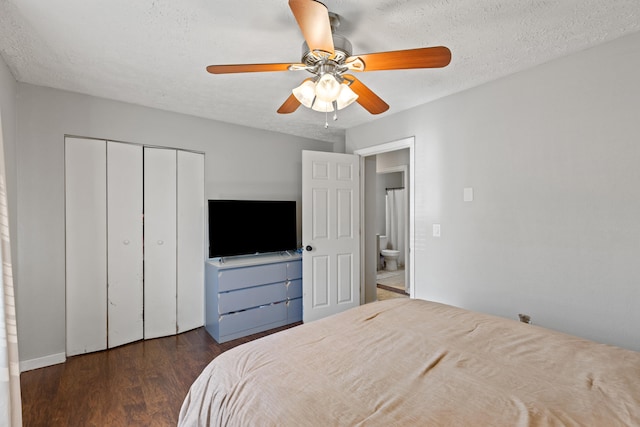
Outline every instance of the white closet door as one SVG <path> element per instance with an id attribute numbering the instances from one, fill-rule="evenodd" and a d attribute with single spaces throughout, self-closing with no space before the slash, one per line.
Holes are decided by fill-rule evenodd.
<path id="1" fill-rule="evenodd" d="M 176 150 L 149 148 L 144 148 L 144 338 L 148 339 L 163 336 L 176 334 L 176 169 Z"/>
<path id="2" fill-rule="evenodd" d="M 177 224 L 177 306 L 178 332 L 184 332 L 204 325 L 204 263 L 205 259 L 204 242 L 204 155 L 190 152 L 178 151 L 177 210 L 178 217 Z"/>
<path id="3" fill-rule="evenodd" d="M 107 345 L 107 211 L 106 202 L 106 142 L 76 138 L 65 138 L 65 210 L 66 232 L 66 316 L 67 338 L 66 346 L 68 356 L 105 349 Z"/>
<path id="4" fill-rule="evenodd" d="M 143 339 L 143 334 L 143 212 L 143 172 L 142 147 L 124 143 L 107 142 L 107 187 L 108 219 L 108 348 Z"/>

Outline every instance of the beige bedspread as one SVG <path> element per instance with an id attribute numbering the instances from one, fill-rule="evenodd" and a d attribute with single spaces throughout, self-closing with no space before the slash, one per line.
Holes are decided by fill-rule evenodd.
<path id="1" fill-rule="evenodd" d="M 545 426 L 549 425 L 592 426 L 640 425 L 640 353 L 595 343 L 535 326 L 421 300 L 395 299 L 365 305 L 338 315 L 304 325 L 236 347 L 216 358 L 193 384 L 181 410 L 179 425 L 282 426 L 332 426 L 337 425 L 414 426 Z"/>

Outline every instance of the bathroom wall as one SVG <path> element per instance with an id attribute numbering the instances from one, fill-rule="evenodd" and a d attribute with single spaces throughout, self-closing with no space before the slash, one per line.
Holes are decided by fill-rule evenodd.
<path id="1" fill-rule="evenodd" d="M 410 152 L 408 148 L 403 149 L 384 153 L 378 154 L 376 157 L 376 171 L 379 173 L 384 172 L 391 168 L 395 168 L 401 166 L 409 165 L 410 157 Z"/>
<path id="2" fill-rule="evenodd" d="M 376 155 L 376 170 L 377 174 L 376 183 L 376 234 L 385 234 L 386 219 L 385 214 L 385 189 L 390 188 L 405 187 L 403 174 L 399 172 L 389 172 L 389 170 L 396 170 L 400 167 L 409 165 L 410 157 L 410 152 L 408 148 L 393 151 Z"/>
<path id="3" fill-rule="evenodd" d="M 392 172 L 390 173 L 377 173 L 376 180 L 376 234 L 384 235 L 386 232 L 386 188 L 397 188 L 403 186 L 403 177 L 401 172 Z"/>

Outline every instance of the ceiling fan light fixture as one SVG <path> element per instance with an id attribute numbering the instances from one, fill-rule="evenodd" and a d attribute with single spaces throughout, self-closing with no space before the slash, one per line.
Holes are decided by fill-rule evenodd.
<path id="1" fill-rule="evenodd" d="M 341 87 L 340 93 L 337 99 L 337 106 L 338 110 L 348 107 L 350 105 L 358 99 L 358 95 L 350 88 L 348 84 L 344 83 L 340 85 Z"/>
<path id="2" fill-rule="evenodd" d="M 317 83 L 314 83 L 312 79 L 308 79 L 299 86 L 293 89 L 292 92 L 295 97 L 302 105 L 315 111 L 324 112 L 334 112 L 333 101 L 336 101 L 337 109 L 340 110 L 347 107 L 357 100 L 358 96 L 349 86 L 346 82 L 338 85 L 339 93 L 337 98 L 330 101 L 325 101 L 321 99 L 316 95 L 317 91 Z"/>
<path id="3" fill-rule="evenodd" d="M 315 97 L 315 83 L 310 79 L 304 81 L 301 85 L 293 89 L 292 93 L 301 104 L 308 108 L 311 108 Z"/>
<path id="4" fill-rule="evenodd" d="M 340 94 L 341 90 L 341 85 L 333 74 L 329 73 L 323 73 L 315 86 L 315 94 L 318 100 L 324 101 L 330 103 L 338 98 Z"/>
<path id="5" fill-rule="evenodd" d="M 320 100 L 316 98 L 316 100 L 313 104 L 311 108 L 312 110 L 320 112 L 333 112 L 334 110 L 332 102 L 328 102 Z"/>

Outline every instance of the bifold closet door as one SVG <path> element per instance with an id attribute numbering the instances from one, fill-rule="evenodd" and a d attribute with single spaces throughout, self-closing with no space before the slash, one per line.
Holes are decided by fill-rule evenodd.
<path id="1" fill-rule="evenodd" d="M 107 345 L 107 252 L 106 159 L 106 141 L 75 138 L 65 138 L 65 212 L 66 234 L 66 348 L 68 356 L 106 349 Z"/>
<path id="2" fill-rule="evenodd" d="M 176 321 L 177 274 L 176 259 L 176 207 L 177 155 L 176 150 L 144 147 L 144 338 L 147 339 L 176 334 Z"/>
<path id="3" fill-rule="evenodd" d="M 179 333 L 199 327 L 204 325 L 204 263 L 205 259 L 204 244 L 204 198 L 204 155 L 190 152 L 178 151 L 177 157 L 178 164 L 177 169 L 178 176 L 177 183 L 177 212 L 178 216 L 177 225 L 177 324 Z"/>
<path id="4" fill-rule="evenodd" d="M 142 146 L 112 142 L 107 142 L 107 171 L 108 265 L 108 348 L 143 339 L 143 180 Z"/>

